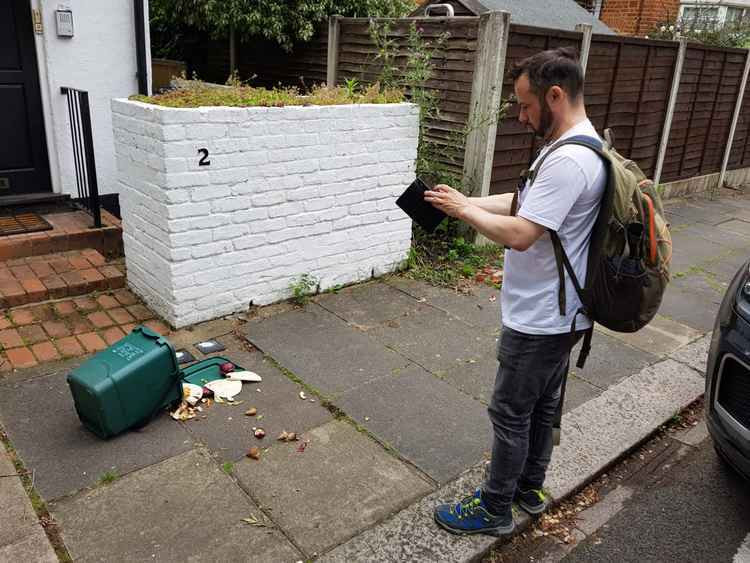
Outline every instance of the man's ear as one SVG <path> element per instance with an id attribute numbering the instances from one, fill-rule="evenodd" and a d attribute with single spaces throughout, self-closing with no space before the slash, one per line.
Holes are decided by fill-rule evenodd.
<path id="1" fill-rule="evenodd" d="M 548 89 L 546 96 L 546 100 L 549 106 L 557 105 L 561 101 L 565 98 L 565 93 L 563 89 L 558 85 L 554 85 Z"/>

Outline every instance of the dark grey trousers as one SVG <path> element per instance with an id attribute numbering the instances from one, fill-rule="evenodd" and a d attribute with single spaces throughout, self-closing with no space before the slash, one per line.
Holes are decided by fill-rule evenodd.
<path id="1" fill-rule="evenodd" d="M 505 513 L 510 508 L 516 489 L 542 489 L 552 450 L 552 426 L 561 395 L 561 386 L 569 366 L 570 350 L 580 335 L 573 339 L 570 333 L 555 335 L 529 335 L 504 326 L 498 348 L 499 365 L 492 397 L 488 410 L 494 433 L 492 456 L 486 480 L 482 488 L 486 501 L 494 513 Z"/>

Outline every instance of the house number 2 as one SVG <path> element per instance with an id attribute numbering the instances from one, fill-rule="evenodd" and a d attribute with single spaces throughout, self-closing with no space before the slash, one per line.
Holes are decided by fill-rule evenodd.
<path id="1" fill-rule="evenodd" d="M 198 153 L 202 155 L 201 159 L 199 161 L 199 166 L 207 166 L 211 164 L 210 160 L 208 160 L 209 152 L 206 148 L 202 148 L 198 150 Z"/>

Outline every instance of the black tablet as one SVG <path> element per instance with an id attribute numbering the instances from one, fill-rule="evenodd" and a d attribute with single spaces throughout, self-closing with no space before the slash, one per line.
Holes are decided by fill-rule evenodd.
<path id="1" fill-rule="evenodd" d="M 424 192 L 430 189 L 421 179 L 417 178 L 396 201 L 398 206 L 428 233 L 432 233 L 447 215 L 428 202 L 424 200 Z"/>

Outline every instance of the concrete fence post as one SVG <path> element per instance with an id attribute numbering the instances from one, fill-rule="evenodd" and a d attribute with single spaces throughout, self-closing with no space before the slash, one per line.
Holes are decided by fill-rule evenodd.
<path id="1" fill-rule="evenodd" d="M 470 188 L 473 195 L 485 196 L 489 195 L 498 123 L 495 115 L 500 106 L 510 24 L 510 13 L 501 11 L 493 11 L 480 16 L 475 65 L 473 78 L 463 170 L 464 188 Z"/>
<path id="2" fill-rule="evenodd" d="M 339 55 L 340 25 L 341 16 L 331 16 L 329 19 L 329 24 L 327 50 L 327 66 L 326 83 L 328 87 L 336 87 Z"/>
<path id="3" fill-rule="evenodd" d="M 670 94 L 657 157 L 653 180 L 655 186 L 660 183 L 664 160 L 667 149 L 676 102 L 679 90 L 679 85 L 681 80 L 682 72 L 687 46 L 687 40 L 683 38 L 680 41 L 677 55 Z"/>
<path id="4" fill-rule="evenodd" d="M 593 28 L 591 24 L 576 24 L 575 30 L 582 33 L 582 39 L 579 57 L 579 61 L 583 69 L 584 76 L 585 76 L 587 67 L 593 32 Z"/>
<path id="5" fill-rule="evenodd" d="M 734 139 L 737 124 L 741 110 L 744 95 L 747 83 L 748 75 L 750 68 L 750 49 L 746 54 L 744 69 L 737 97 L 730 129 L 725 149 L 718 181 L 717 188 L 723 188 L 725 177 Z"/>

